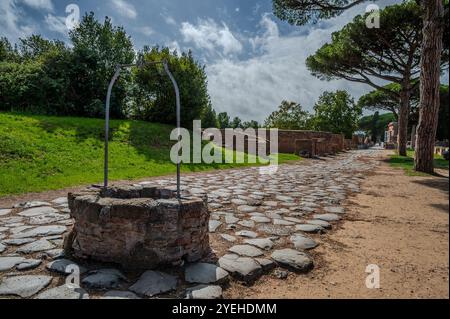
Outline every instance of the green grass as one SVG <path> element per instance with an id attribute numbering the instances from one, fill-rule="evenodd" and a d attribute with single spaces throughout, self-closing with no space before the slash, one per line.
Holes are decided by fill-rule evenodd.
<path id="1" fill-rule="evenodd" d="M 0 197 L 8 195 L 59 189 L 67 187 L 101 182 L 103 178 L 104 134 L 104 121 L 100 119 L 65 117 L 54 117 L 4 113 L 0 113 Z M 169 138 L 172 127 L 154 123 L 124 120 L 111 120 L 110 153 L 110 168 L 109 172 L 111 180 L 127 180 L 172 174 L 176 173 L 176 167 L 170 160 L 170 150 L 173 145 Z M 182 173 L 260 165 L 248 163 L 252 156 L 245 155 L 246 162 L 242 164 L 182 164 Z M 278 156 L 280 163 L 300 160 L 300 156 L 280 154 Z M 234 152 L 234 158 L 238 153 Z"/>
<path id="2" fill-rule="evenodd" d="M 393 155 L 392 154 L 389 162 L 392 167 L 400 168 L 404 169 L 405 173 L 410 176 L 427 176 L 428 174 L 414 171 L 414 151 L 408 149 L 407 156 Z M 435 154 L 434 164 L 435 168 L 445 169 L 449 169 L 449 161 L 447 161 L 441 156 Z"/>

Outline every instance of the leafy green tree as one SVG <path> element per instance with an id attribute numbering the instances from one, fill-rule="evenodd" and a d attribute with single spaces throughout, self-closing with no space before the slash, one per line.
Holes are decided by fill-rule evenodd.
<path id="1" fill-rule="evenodd" d="M 243 128 L 245 129 L 249 128 L 258 129 L 260 126 L 258 122 L 254 120 L 250 120 L 252 121 L 247 121 L 242 124 Z"/>
<path id="2" fill-rule="evenodd" d="M 202 127 L 205 128 L 218 128 L 218 122 L 216 112 L 213 108 L 211 102 L 209 102 L 204 111 L 202 115 Z"/>
<path id="3" fill-rule="evenodd" d="M 381 132 L 378 127 L 378 123 L 380 118 L 378 110 L 373 116 L 370 129 L 373 143 L 374 142 L 375 144 L 380 137 L 381 139 Z"/>
<path id="4" fill-rule="evenodd" d="M 375 110 L 384 110 L 392 113 L 395 117 L 394 121 L 398 121 L 398 117 L 399 101 L 392 97 L 392 96 L 381 90 L 374 90 L 363 96 L 359 99 L 358 104 L 361 108 L 374 111 Z M 444 140 L 448 139 L 448 85 L 441 85 L 440 92 L 440 107 L 436 139 L 440 140 Z M 415 86 L 410 99 L 411 105 L 409 117 L 410 121 L 409 128 L 419 123 L 419 113 L 420 91 L 419 87 Z M 394 91 L 400 91 L 400 86 L 394 82 L 385 86 Z"/>
<path id="5" fill-rule="evenodd" d="M 154 48 L 145 47 L 138 58 L 144 62 L 152 62 L 166 60 L 170 69 L 178 84 L 180 90 L 181 106 L 181 123 L 183 127 L 192 128 L 193 120 L 200 119 L 203 111 L 208 108 L 210 101 L 207 89 L 207 79 L 204 66 L 200 65 L 193 57 L 191 52 L 179 54 L 172 52 L 167 48 L 152 47 Z M 137 91 L 134 109 L 139 118 L 150 121 L 174 125 L 176 124 L 176 105 L 175 94 L 172 82 L 163 70 L 163 66 L 159 64 L 148 64 L 141 68 L 135 69 L 134 74 Z"/>
<path id="6" fill-rule="evenodd" d="M 325 45 L 307 59 L 307 65 L 313 75 L 326 80 L 341 78 L 356 82 L 367 84 L 388 94 L 399 101 L 399 109 L 398 113 L 399 121 L 399 151 L 400 155 L 406 155 L 407 132 L 410 103 L 410 97 L 414 88 L 418 83 L 420 71 L 420 46 L 422 39 L 422 23 L 420 7 L 411 1 L 387 7 L 380 11 L 380 23 L 384 27 L 377 29 L 367 29 L 366 24 L 366 16 L 357 16 L 339 32 L 333 33 L 331 43 Z M 378 84 L 374 79 L 384 80 L 396 83 L 400 86 L 400 91 L 391 90 Z"/>
<path id="7" fill-rule="evenodd" d="M 362 114 L 361 108 L 355 104 L 353 98 L 345 91 L 339 90 L 335 92 L 324 92 L 320 97 L 314 108 L 315 114 L 313 121 L 315 130 L 325 131 L 337 134 L 344 134 L 346 138 L 351 138 L 353 134 L 357 129 L 359 120 Z"/>
<path id="8" fill-rule="evenodd" d="M 269 115 L 265 122 L 265 128 L 275 128 L 287 130 L 306 130 L 311 128 L 311 116 L 308 112 L 303 110 L 302 106 L 296 102 L 282 101 L 281 105 L 279 106 L 278 110 Z"/>
<path id="9" fill-rule="evenodd" d="M 381 141 L 384 141 L 384 133 L 386 130 L 389 123 L 396 121 L 395 117 L 393 113 L 386 113 L 378 115 L 378 118 L 374 118 L 376 114 L 367 116 L 361 118 L 358 125 L 358 129 L 367 133 L 367 135 L 375 136 L 374 131 L 378 132 L 377 136 L 381 138 Z"/>
<path id="10" fill-rule="evenodd" d="M 230 128 L 231 121 L 230 117 L 227 112 L 223 112 L 218 114 L 218 118 L 219 128 L 222 129 Z"/>
<path id="11" fill-rule="evenodd" d="M 282 20 L 285 20 L 294 25 L 303 25 L 309 22 L 315 23 L 321 19 L 328 19 L 340 15 L 346 10 L 358 4 L 362 3 L 367 0 L 273 0 L 273 10 L 275 15 Z"/>
<path id="12" fill-rule="evenodd" d="M 106 17 L 103 23 L 99 22 L 95 17 L 93 11 L 83 17 L 81 22 L 78 27 L 70 31 L 69 35 L 73 46 L 73 67 L 70 71 L 71 82 L 70 89 L 72 93 L 70 99 L 74 101 L 75 107 L 82 114 L 95 117 L 103 116 L 104 112 L 105 97 L 109 83 L 114 73 L 117 64 L 128 64 L 133 62 L 135 57 L 134 49 L 131 39 L 122 27 L 113 26 L 110 18 Z M 124 102 L 126 95 L 126 89 L 131 80 L 130 72 L 125 71 L 117 81 L 114 88 L 111 101 L 111 116 L 117 118 L 122 118 L 125 116 L 124 107 Z"/>
<path id="13" fill-rule="evenodd" d="M 0 37 L 0 62 L 18 62 L 20 58 L 20 57 L 16 49 L 14 49 L 7 37 Z"/>
<path id="14" fill-rule="evenodd" d="M 235 129 L 240 128 L 244 127 L 241 125 L 243 124 L 241 119 L 239 117 L 235 117 L 232 121 L 231 124 L 231 128 Z"/>
<path id="15" fill-rule="evenodd" d="M 448 60 L 448 42 L 444 42 L 443 38 L 448 38 L 449 22 L 448 0 L 415 0 L 421 7 L 422 24 L 424 27 L 421 32 L 423 37 L 421 45 L 422 57 L 420 64 L 421 71 L 420 76 L 420 121 L 417 133 L 417 147 L 415 159 L 415 169 L 418 171 L 432 173 L 434 164 L 434 142 L 437 126 L 439 103 L 437 98 L 439 90 L 442 57 L 441 53 L 442 49 L 446 50 Z M 341 14 L 346 10 L 367 0 L 273 0 L 274 6 L 274 14 L 292 24 L 301 25 L 311 22 L 316 22 L 320 19 L 327 19 Z M 410 39 L 406 38 L 402 41 L 408 43 Z M 402 137 L 405 129 L 402 129 Z"/>
<path id="16" fill-rule="evenodd" d="M 49 54 L 62 51 L 66 49 L 66 46 L 64 42 L 57 40 L 53 41 L 51 40 L 45 39 L 40 35 L 32 35 L 23 39 L 19 39 L 18 49 L 20 53 L 22 60 L 34 60 L 42 58 Z"/>

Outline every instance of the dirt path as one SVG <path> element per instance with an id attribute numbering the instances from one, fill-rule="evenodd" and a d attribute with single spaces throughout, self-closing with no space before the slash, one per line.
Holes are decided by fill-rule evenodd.
<path id="1" fill-rule="evenodd" d="M 389 167 L 387 163 L 382 163 L 375 173 L 363 183 L 362 193 L 351 199 L 348 204 L 349 212 L 344 221 L 333 231 L 324 236 L 320 246 L 312 254 L 316 262 L 316 269 L 309 274 L 298 276 L 290 274 L 286 282 L 269 275 L 264 277 L 253 287 L 243 289 L 238 283 L 227 289 L 226 298 L 449 298 L 449 207 L 448 178 L 438 177 L 415 177 L 405 176 L 402 170 Z M 375 264 L 380 267 L 381 289 L 368 289 L 365 283 L 367 275 L 365 271 L 368 264 Z"/>

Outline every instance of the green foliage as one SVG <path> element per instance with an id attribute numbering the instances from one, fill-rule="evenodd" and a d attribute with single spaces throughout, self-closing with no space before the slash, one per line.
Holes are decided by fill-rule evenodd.
<path id="1" fill-rule="evenodd" d="M 322 79 L 329 80 L 339 78 L 368 84 L 378 89 L 383 90 L 394 96 L 399 96 L 395 93 L 385 89 L 374 82 L 373 77 L 405 85 L 405 89 L 411 89 L 411 83 L 419 76 L 422 33 L 422 20 L 420 6 L 413 2 L 408 1 L 401 4 L 389 6 L 380 11 L 380 24 L 384 27 L 377 29 L 367 29 L 366 24 L 366 15 L 355 17 L 353 21 L 345 26 L 342 30 L 332 34 L 332 42 L 324 45 L 313 55 L 307 59 L 307 65 L 312 74 Z"/>
<path id="2" fill-rule="evenodd" d="M 303 25 L 309 22 L 315 23 L 321 19 L 328 19 L 339 15 L 347 9 L 365 1 L 366 0 L 273 0 L 273 10 L 275 15 L 279 18 L 286 21 L 291 24 L 296 25 Z"/>
<path id="3" fill-rule="evenodd" d="M 109 83 L 115 71 L 116 64 L 128 64 L 133 62 L 135 55 L 133 45 L 131 39 L 122 27 L 117 27 L 113 26 L 110 18 L 106 17 L 103 24 L 95 19 L 94 13 L 91 12 L 83 17 L 79 26 L 71 31 L 69 35 L 73 46 L 73 55 L 72 59 L 73 67 L 69 75 L 72 81 L 71 88 L 76 93 L 73 97 L 75 106 L 77 110 L 84 109 L 83 113 L 88 116 L 97 117 L 103 116 L 104 112 L 104 101 Z M 123 102 L 126 95 L 126 87 L 130 80 L 130 74 L 125 70 L 116 83 L 113 92 L 111 100 L 111 116 L 115 118 L 122 118 L 125 116 L 123 106 Z"/>
<path id="4" fill-rule="evenodd" d="M 218 128 L 219 126 L 216 113 L 212 106 L 210 102 L 209 102 L 202 114 L 202 127 L 205 128 Z"/>
<path id="5" fill-rule="evenodd" d="M 280 105 L 278 110 L 274 112 L 266 119 L 265 124 L 265 128 L 276 128 L 286 130 L 307 130 L 311 128 L 311 116 L 308 112 L 303 110 L 302 106 L 296 102 L 282 101 L 281 105 Z"/>
<path id="6" fill-rule="evenodd" d="M 401 168 L 404 170 L 407 175 L 412 176 L 427 176 L 428 174 L 414 171 L 414 158 L 415 154 L 414 151 L 408 151 L 406 156 L 395 155 L 391 155 L 389 162 L 392 167 Z M 449 169 L 449 162 L 438 155 L 435 155 L 434 164 L 435 168 L 445 169 Z"/>
<path id="7" fill-rule="evenodd" d="M 258 129 L 260 126 L 258 122 L 253 120 L 249 121 L 247 121 L 242 124 L 242 128 L 246 129 L 249 128 Z"/>
<path id="8" fill-rule="evenodd" d="M 204 67 L 194 60 L 191 52 L 178 55 L 177 52 L 172 52 L 167 48 L 161 49 L 157 47 L 151 48 L 146 47 L 140 55 L 140 61 L 149 62 L 167 60 L 170 69 L 178 83 L 180 93 L 182 108 L 182 126 L 188 128 L 192 128 L 192 121 L 196 119 L 200 119 L 201 115 L 210 105 L 210 100 L 207 89 L 207 79 Z M 163 70 L 161 64 L 153 64 L 134 70 L 136 86 L 135 100 L 133 108 L 133 113 L 137 118 L 150 121 L 174 125 L 176 124 L 176 104 L 174 88 L 172 83 Z"/>
<path id="9" fill-rule="evenodd" d="M 98 119 L 67 117 L 53 117 L 38 115 L 33 116 L 10 113 L 0 113 L 0 196 L 50 190 L 101 182 L 103 177 L 104 131 L 104 120 Z M 134 179 L 172 174 L 176 173 L 176 166 L 170 161 L 170 150 L 174 142 L 169 140 L 173 126 L 138 121 L 122 120 L 112 120 L 110 138 L 110 180 Z M 256 166 L 248 161 L 250 156 L 245 155 L 245 164 L 182 164 L 182 173 L 247 166 Z M 280 154 L 279 158 L 281 162 L 300 159 L 299 157 Z"/>
<path id="10" fill-rule="evenodd" d="M 223 112 L 218 114 L 218 120 L 219 128 L 222 129 L 230 128 L 231 122 L 230 117 L 227 112 Z"/>
<path id="11" fill-rule="evenodd" d="M 242 121 L 239 117 L 235 117 L 231 123 L 231 128 L 235 129 L 240 128 L 244 127 L 242 125 Z"/>
<path id="12" fill-rule="evenodd" d="M 373 115 L 363 117 L 359 120 L 358 129 L 359 130 L 367 132 L 369 136 L 370 135 L 375 138 L 379 137 L 384 142 L 384 132 L 386 131 L 388 124 L 392 122 L 396 122 L 397 120 L 394 114 L 392 113 L 379 114 L 378 112 L 377 112 Z M 378 116 L 374 115 L 378 114 Z"/>
<path id="13" fill-rule="evenodd" d="M 358 121 L 362 114 L 361 108 L 355 104 L 353 98 L 345 91 L 339 90 L 335 92 L 325 92 L 320 96 L 319 100 L 314 107 L 315 113 L 313 121 L 313 125 L 316 130 L 331 132 L 337 134 L 344 134 L 346 138 L 351 138 L 353 134 L 358 128 Z"/>
<path id="14" fill-rule="evenodd" d="M 388 94 L 387 94 L 385 90 L 374 90 L 363 96 L 359 99 L 358 104 L 361 108 L 371 110 L 383 110 L 391 112 L 393 115 L 392 121 L 398 121 L 399 101 Z M 449 139 L 448 127 L 449 119 L 449 96 L 448 85 L 441 85 L 440 92 L 440 107 L 437 134 L 436 138 L 441 141 L 444 140 Z M 411 108 L 409 116 L 410 120 L 410 126 L 418 124 L 418 111 L 419 113 L 418 105 L 420 98 L 419 86 L 417 84 L 412 93 L 410 101 L 411 101 Z M 395 83 L 392 83 L 385 86 L 388 90 L 399 92 L 401 86 Z M 367 129 L 366 125 L 363 130 Z"/>

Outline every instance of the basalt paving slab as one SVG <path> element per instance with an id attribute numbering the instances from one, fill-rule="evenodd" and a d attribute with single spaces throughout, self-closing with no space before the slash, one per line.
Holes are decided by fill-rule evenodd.
<path id="1" fill-rule="evenodd" d="M 376 167 L 377 163 L 375 157 L 380 154 L 376 151 L 353 151 L 320 161 L 305 161 L 299 164 L 281 165 L 274 175 L 261 175 L 259 168 L 247 168 L 192 175 L 182 177 L 183 194 L 208 195 L 211 214 L 209 225 L 210 240 L 220 243 L 222 248 L 216 252 L 217 264 L 211 263 L 212 267 L 220 268 L 236 279 L 251 283 L 278 265 L 297 271 L 310 270 L 311 257 L 300 253 L 317 247 L 315 231 L 321 232 L 332 223 L 346 218 L 343 204 L 348 196 L 361 191 L 361 184 L 366 172 Z M 63 237 L 71 228 L 73 221 L 70 217 L 66 196 L 49 201 L 37 199 L 23 203 L 18 203 L 12 207 L 0 207 L 0 270 L 4 276 L 11 272 L 47 276 L 63 279 L 67 274 L 66 267 L 79 261 L 64 260 Z M 118 278 L 118 284 L 129 282 L 126 286 L 107 285 L 103 288 L 81 283 L 88 294 L 98 289 L 114 289 L 119 292 L 117 298 L 130 296 L 140 297 L 125 288 L 131 285 L 141 297 L 147 298 L 173 292 L 181 282 L 174 276 L 162 273 L 143 273 L 140 279 L 105 275 L 100 272 L 100 276 L 94 277 L 93 282 L 115 282 Z M 192 282 L 204 285 L 186 288 L 198 291 L 190 296 L 220 296 L 217 287 L 223 283 L 219 282 Z M 40 293 L 47 293 L 46 298 L 54 299 L 61 295 L 80 297 L 80 295 L 57 287 Z M 159 185 L 175 190 L 175 180 L 169 177 L 153 181 L 138 183 L 142 185 Z M 111 266 L 88 268 L 91 272 L 85 273 L 86 269 L 81 262 L 82 279 L 88 278 Z M 206 276 L 209 272 L 199 270 L 200 275 Z M 326 233 L 319 239 L 326 241 Z M 235 253 L 229 253 L 227 249 L 233 249 Z"/>

